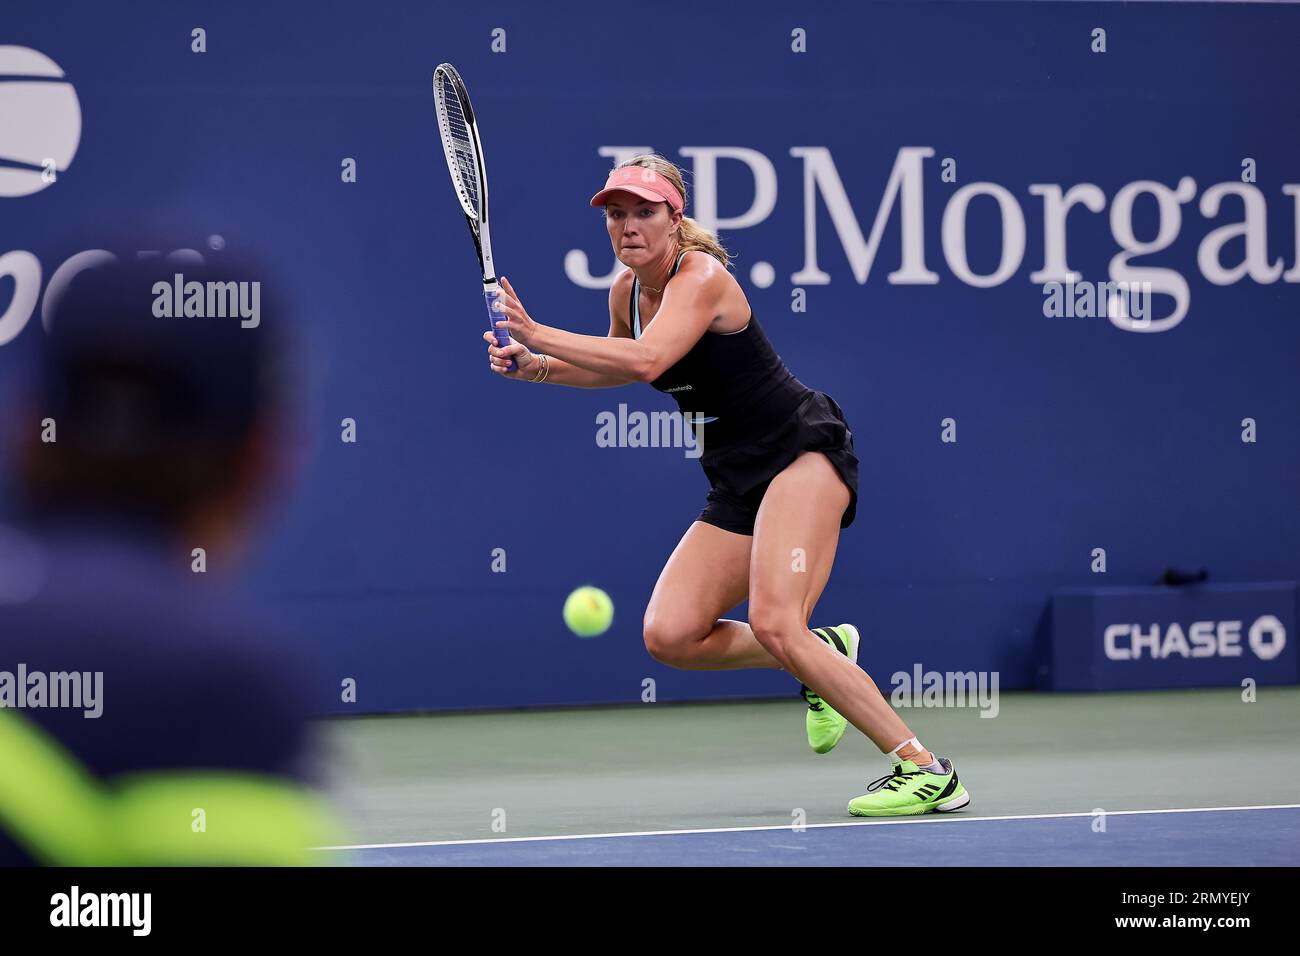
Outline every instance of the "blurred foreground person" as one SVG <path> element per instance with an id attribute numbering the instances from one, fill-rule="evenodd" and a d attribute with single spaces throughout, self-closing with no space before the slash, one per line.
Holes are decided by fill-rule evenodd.
<path id="1" fill-rule="evenodd" d="M 298 657 L 221 593 L 244 548 L 256 511 L 286 472 L 284 310 L 263 267 L 219 253 L 220 264 L 179 263 L 122 252 L 116 260 L 79 274 L 54 306 L 47 332 L 34 327 L 30 385 L 6 421 L 8 477 L 18 502 L 19 522 L 0 529 L 0 865 L 304 864 L 312 861 L 306 848 L 330 837 L 328 816 L 308 786 L 314 770 L 305 715 L 309 676 Z"/>

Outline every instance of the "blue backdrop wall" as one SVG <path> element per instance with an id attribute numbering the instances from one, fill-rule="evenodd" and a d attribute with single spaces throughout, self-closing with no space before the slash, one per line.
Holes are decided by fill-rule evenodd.
<path id="1" fill-rule="evenodd" d="M 698 7 L 653 23 L 601 4 L 581 13 L 523 4 L 39 4 L 6 0 L 0 25 L 0 285 L 0 377 L 12 381 L 56 269 L 103 236 L 148 229 L 214 257 L 249 244 L 275 254 L 307 331 L 314 380 L 304 481 L 276 515 L 245 589 L 313 641 L 322 663 L 322 712 L 636 701 L 651 676 L 660 700 L 792 693 L 781 673 L 683 673 L 651 662 L 640 643 L 640 617 L 663 561 L 704 502 L 704 475 L 679 449 L 597 447 L 598 413 L 673 406 L 646 386 L 591 392 L 503 382 L 487 371 L 476 267 L 436 137 L 429 74 L 444 59 L 461 68 L 481 118 L 493 194 L 496 259 L 538 321 L 604 335 L 614 261 L 599 212 L 585 205 L 617 157 L 653 147 L 686 168 L 698 218 L 721 229 L 755 312 L 796 376 L 840 401 L 863 462 L 859 520 L 847 533 L 814 623 L 858 622 L 868 670 L 999 670 L 1003 689 L 1033 684 L 1033 637 L 1052 587 L 1097 584 L 1092 549 L 1107 550 L 1106 584 L 1150 583 L 1167 565 L 1208 566 L 1219 581 L 1300 577 L 1300 388 L 1295 371 L 1300 348 L 1300 179 L 1296 7 L 1195 4 L 746 4 L 742 17 Z M 1083 278 L 1152 282 L 1152 325 L 1044 315 L 1044 282 L 1064 278 L 1065 263 Z M 564 594 L 583 582 L 606 588 L 618 608 L 613 630 L 596 641 L 571 637 L 559 618 Z M 56 158 L 57 182 L 36 188 L 43 157 Z M 1053 198 L 1083 184 L 1066 219 Z M 339 702 L 340 680 L 357 680 L 357 704 Z M 341 419 L 357 420 L 357 443 L 340 441 Z M 1257 422 L 1258 441 L 1242 442 L 1243 418 Z M 206 53 L 192 52 L 192 29 L 206 30 Z M 506 572 L 490 569 L 496 548 L 505 549 Z M 958 441 L 940 441 L 948 417 Z"/>

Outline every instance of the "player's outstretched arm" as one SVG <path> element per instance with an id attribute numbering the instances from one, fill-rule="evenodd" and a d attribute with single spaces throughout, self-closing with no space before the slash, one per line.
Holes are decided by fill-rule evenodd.
<path id="1" fill-rule="evenodd" d="M 714 316 L 722 283 L 718 269 L 711 272 L 705 267 L 694 266 L 679 271 L 676 283 L 665 289 L 663 302 L 649 329 L 639 340 L 615 335 L 603 337 L 573 333 L 533 321 L 506 278 L 500 280 L 502 291 L 495 304 L 503 317 L 495 323 L 497 328 L 506 330 L 513 340 L 535 348 L 548 355 L 559 356 L 572 365 L 603 375 L 629 381 L 652 382 L 688 352 L 707 330 Z"/>
<path id="2" fill-rule="evenodd" d="M 539 356 L 531 352 L 522 344 L 513 342 L 505 348 L 497 347 L 494 335 L 490 331 L 484 333 L 483 337 L 488 346 L 490 369 L 508 379 L 529 382 L 540 379 L 543 384 L 555 384 L 583 388 L 611 388 L 630 383 L 632 378 L 600 373 L 581 368 L 554 357 L 547 356 L 544 370 Z M 517 368 L 514 372 L 507 371 L 511 359 L 515 360 Z"/>
<path id="3" fill-rule="evenodd" d="M 557 384 L 583 388 L 611 388 L 637 381 L 633 375 L 587 369 L 551 355 L 547 356 L 544 370 L 539 363 L 541 359 L 522 344 L 514 341 L 504 349 L 497 348 L 494 336 L 489 332 L 483 336 L 489 347 L 490 368 L 505 378 L 530 382 L 538 380 L 546 384 Z M 626 299 L 627 283 L 621 289 L 616 282 L 610 293 L 610 319 L 609 338 L 632 339 L 632 332 L 627 319 L 618 305 Z M 521 313 L 527 315 L 517 294 L 506 278 L 501 278 L 503 297 Z M 517 368 L 515 372 L 506 371 L 512 358 L 516 361 Z"/>

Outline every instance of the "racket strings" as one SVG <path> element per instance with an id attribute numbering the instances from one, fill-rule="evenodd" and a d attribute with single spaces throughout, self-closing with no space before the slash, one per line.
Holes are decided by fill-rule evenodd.
<path id="1" fill-rule="evenodd" d="M 438 79 L 438 102 L 445 148 L 452 163 L 458 189 L 462 194 L 477 217 L 481 209 L 477 154 L 460 98 L 447 77 L 440 75 Z"/>

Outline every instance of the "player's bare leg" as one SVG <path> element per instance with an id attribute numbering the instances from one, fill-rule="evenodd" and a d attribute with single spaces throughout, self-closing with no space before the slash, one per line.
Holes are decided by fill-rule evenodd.
<path id="1" fill-rule="evenodd" d="M 750 569 L 750 626 L 755 638 L 782 666 L 812 688 L 886 753 L 913 734 L 882 695 L 868 674 L 813 634 L 806 625 L 832 569 L 840 532 L 840 520 L 849 501 L 850 492 L 824 454 L 804 453 L 771 482 L 760 507 L 756 523 Z"/>
<path id="2" fill-rule="evenodd" d="M 788 670 L 800 678 L 890 757 L 894 769 L 849 803 L 851 815 L 892 816 L 959 810 L 971 800 L 949 761 L 924 749 L 866 673 L 807 629 L 807 621 L 829 575 L 838 541 L 840 521 L 850 493 L 825 455 L 806 452 L 774 480 L 765 495 L 757 517 L 751 561 L 750 623 L 755 637 Z"/>
<path id="3" fill-rule="evenodd" d="M 748 598 L 752 538 L 697 521 L 691 525 L 664 566 L 644 615 L 644 637 L 648 653 L 663 663 L 683 669 L 716 670 L 781 667 L 771 654 L 756 640 L 747 622 L 719 618 Z"/>

